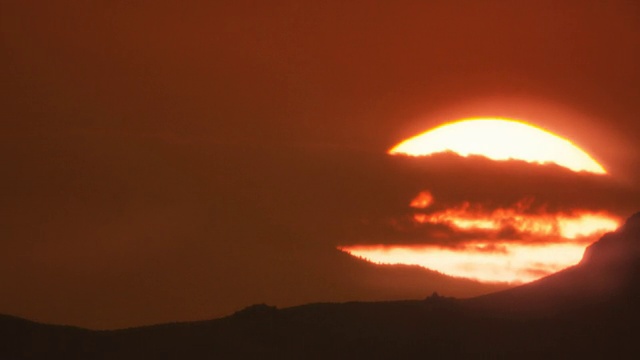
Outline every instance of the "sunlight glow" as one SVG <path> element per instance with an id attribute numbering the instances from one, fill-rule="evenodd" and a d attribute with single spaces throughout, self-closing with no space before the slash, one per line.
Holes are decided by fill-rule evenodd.
<path id="1" fill-rule="evenodd" d="M 558 219 L 558 221 L 562 236 L 566 238 L 573 239 L 583 236 L 589 236 L 595 233 L 600 233 L 609 231 L 613 231 L 620 226 L 620 220 L 617 220 L 609 216 L 598 214 L 591 214 L 585 213 L 576 218 L 570 218 L 562 217 Z"/>
<path id="2" fill-rule="evenodd" d="M 366 246 L 343 246 L 340 250 L 374 263 L 383 264 L 397 264 L 416 265 L 435 270 L 450 276 L 466 278 L 491 283 L 503 282 L 515 284 L 529 282 L 558 271 L 575 264 L 580 261 L 584 251 L 584 246 L 572 243 L 524 244 L 505 242 L 497 242 L 480 241 L 468 243 L 461 247 L 448 248 L 432 245 L 408 246 L 384 246 L 380 245 Z"/>
<path id="3" fill-rule="evenodd" d="M 467 119 L 445 124 L 404 141 L 389 150 L 389 154 L 400 154 L 414 156 L 424 156 L 447 151 L 451 151 L 461 156 L 480 155 L 495 160 L 521 160 L 533 163 L 553 163 L 576 172 L 585 171 L 597 174 L 606 174 L 606 170 L 588 154 L 566 139 L 539 128 L 526 123 L 508 119 L 486 118 Z"/>

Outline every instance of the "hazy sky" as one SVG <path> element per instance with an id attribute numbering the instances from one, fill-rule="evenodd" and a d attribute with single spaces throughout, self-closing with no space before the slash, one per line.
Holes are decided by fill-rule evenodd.
<path id="1" fill-rule="evenodd" d="M 0 312 L 46 321 L 102 328 L 217 317 L 260 301 L 282 306 L 314 301 L 366 300 L 425 296 L 434 291 L 467 297 L 496 289 L 407 268 L 380 269 L 337 252 L 334 247 L 345 244 L 434 242 L 428 234 L 400 229 L 398 221 L 409 214 L 408 201 L 427 188 L 444 204 L 472 200 L 498 207 L 531 195 L 551 209 L 604 209 L 624 218 L 639 209 L 640 153 L 637 142 L 640 131 L 640 5 L 633 1 L 332 1 L 305 2 L 295 1 L 8 1 L 0 3 L 0 165 L 3 171 L 0 194 Z M 524 119 L 570 139 L 603 164 L 611 174 L 605 178 L 575 174 L 558 168 L 443 157 L 429 160 L 402 159 L 384 154 L 397 142 L 444 122 L 471 116 L 504 116 Z"/>

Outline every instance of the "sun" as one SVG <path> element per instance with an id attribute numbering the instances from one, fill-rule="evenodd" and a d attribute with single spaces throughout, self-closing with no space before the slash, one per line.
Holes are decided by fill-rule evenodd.
<path id="1" fill-rule="evenodd" d="M 436 198 L 430 189 L 424 189 L 408 202 L 411 212 L 397 219 L 404 229 L 415 229 L 428 237 L 423 244 L 367 244 L 339 246 L 340 250 L 364 260 L 379 264 L 400 264 L 421 266 L 451 276 L 470 279 L 481 282 L 518 284 L 535 280 L 575 264 L 580 260 L 587 246 L 605 233 L 617 229 L 622 221 L 615 215 L 599 209 L 574 208 L 555 210 L 548 208 L 544 198 L 541 203 L 528 193 L 512 204 L 498 206 L 490 202 L 465 201 L 459 202 L 444 202 Z M 393 155 L 424 156 L 450 151 L 462 156 L 477 155 L 498 161 L 514 159 L 539 164 L 554 164 L 578 172 L 584 172 L 591 176 L 607 174 L 605 168 L 584 151 L 567 139 L 533 125 L 518 120 L 495 118 L 472 118 L 447 123 L 401 142 L 388 152 Z"/>
<path id="2" fill-rule="evenodd" d="M 576 172 L 584 171 L 596 174 L 606 174 L 604 167 L 596 161 L 588 154 L 568 140 L 538 127 L 517 120 L 494 118 L 474 118 L 460 120 L 442 125 L 401 142 L 390 150 L 389 154 L 400 154 L 412 156 L 424 156 L 447 151 L 451 151 L 465 157 L 471 155 L 481 155 L 493 160 L 522 160 L 527 162 L 540 164 L 553 163 Z"/>

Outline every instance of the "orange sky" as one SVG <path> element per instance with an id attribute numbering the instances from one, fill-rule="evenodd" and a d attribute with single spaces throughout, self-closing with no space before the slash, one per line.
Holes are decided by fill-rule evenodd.
<path id="1" fill-rule="evenodd" d="M 386 3 L 264 1 L 1 1 L 0 5 L 0 164 L 2 171 L 0 193 L 0 312 L 42 321 L 105 328 L 217 317 L 258 302 L 284 306 L 309 302 L 421 298 L 432 293 L 464 297 L 490 292 L 501 287 L 445 277 L 414 266 L 382 267 L 358 260 L 336 249 L 340 246 L 402 245 L 456 246 L 479 239 L 480 231 L 459 231 L 443 223 L 416 223 L 411 202 L 420 192 L 429 191 L 435 199 L 424 215 L 445 211 L 467 202 L 482 205 L 489 213 L 527 198 L 535 199 L 532 210 L 571 214 L 572 209 L 602 211 L 622 219 L 638 210 L 640 171 L 637 143 L 640 88 L 640 5 L 631 1 L 431 1 L 403 0 Z M 463 160 L 449 153 L 422 160 L 387 156 L 386 151 L 402 140 L 447 121 L 481 115 L 525 119 L 571 140 L 609 170 L 610 176 L 594 178 L 555 166 L 537 166 L 517 161 L 495 162 L 472 156 Z"/>

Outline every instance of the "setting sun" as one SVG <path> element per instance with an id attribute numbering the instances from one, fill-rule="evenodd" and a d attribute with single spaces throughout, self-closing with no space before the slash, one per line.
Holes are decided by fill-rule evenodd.
<path id="1" fill-rule="evenodd" d="M 424 156 L 447 151 L 451 151 L 461 156 L 480 155 L 495 160 L 507 160 L 511 159 L 543 164 L 548 163 L 553 163 L 577 172 L 584 171 L 599 174 L 606 174 L 606 170 L 588 154 L 568 140 L 542 129 L 526 123 L 508 119 L 488 118 L 479 118 L 475 119 L 467 119 L 445 124 L 406 140 L 389 150 L 389 154 L 400 154 L 414 156 Z"/>

